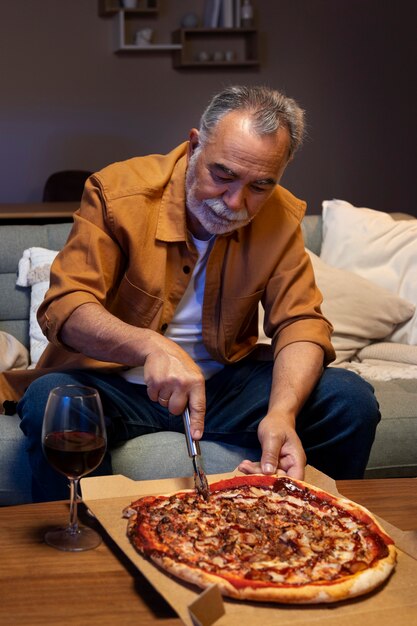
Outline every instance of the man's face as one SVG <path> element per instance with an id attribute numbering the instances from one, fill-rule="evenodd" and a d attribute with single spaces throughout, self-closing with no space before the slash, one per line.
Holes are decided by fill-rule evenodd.
<path id="1" fill-rule="evenodd" d="M 284 128 L 271 135 L 259 136 L 252 131 L 250 118 L 244 113 L 234 112 L 227 115 L 220 121 L 204 146 L 199 146 L 199 133 L 194 128 L 190 134 L 190 150 L 186 181 L 186 195 L 188 226 L 193 234 L 202 239 L 206 239 L 213 234 L 225 234 L 243 226 L 248 223 L 255 217 L 272 193 L 274 188 L 281 178 L 288 160 L 289 148 L 289 135 Z"/>

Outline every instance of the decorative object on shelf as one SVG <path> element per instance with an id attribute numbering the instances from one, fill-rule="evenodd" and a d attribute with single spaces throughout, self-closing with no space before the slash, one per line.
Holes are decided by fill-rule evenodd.
<path id="1" fill-rule="evenodd" d="M 225 59 L 225 55 L 223 51 L 219 50 L 218 50 L 213 53 L 213 61 L 218 62 L 223 62 Z"/>
<path id="2" fill-rule="evenodd" d="M 224 53 L 225 61 L 228 62 L 233 62 L 235 59 L 235 52 L 232 50 L 226 50 L 225 55 Z"/>
<path id="3" fill-rule="evenodd" d="M 135 45 L 139 47 L 143 46 L 147 46 L 151 45 L 152 38 L 153 34 L 153 30 L 150 28 L 144 28 L 136 32 L 135 39 Z"/>
<path id="4" fill-rule="evenodd" d="M 208 28 L 252 28 L 254 23 L 254 10 L 251 0 L 205 0 L 203 23 L 203 27 Z"/>
<path id="5" fill-rule="evenodd" d="M 234 9 L 233 4 L 234 0 L 222 0 L 220 20 L 220 26 L 226 28 L 233 28 L 234 24 Z"/>
<path id="6" fill-rule="evenodd" d="M 188 13 L 183 16 L 183 17 L 181 21 L 181 27 L 184 28 L 195 28 L 199 25 L 199 21 L 198 16 L 194 13 Z"/>
<path id="7" fill-rule="evenodd" d="M 217 28 L 220 22 L 221 6 L 221 0 L 206 0 L 205 3 L 203 25 L 207 28 Z"/>
<path id="8" fill-rule="evenodd" d="M 211 58 L 210 54 L 206 51 L 202 50 L 203 51 L 199 51 L 196 56 L 196 60 L 201 63 L 205 63 L 210 61 L 212 59 Z"/>
<path id="9" fill-rule="evenodd" d="M 250 28 L 253 26 L 253 22 L 254 14 L 253 7 L 250 0 L 243 0 L 243 4 L 241 7 L 241 26 L 245 28 Z"/>
<path id="10" fill-rule="evenodd" d="M 241 26 L 241 0 L 234 0 L 234 27 L 236 28 L 240 28 Z"/>
<path id="11" fill-rule="evenodd" d="M 99 15 L 102 17 L 113 16 L 123 11 L 127 13 L 139 15 L 145 15 L 143 14 L 153 15 L 157 14 L 159 9 L 159 0 L 98 0 L 99 8 Z"/>

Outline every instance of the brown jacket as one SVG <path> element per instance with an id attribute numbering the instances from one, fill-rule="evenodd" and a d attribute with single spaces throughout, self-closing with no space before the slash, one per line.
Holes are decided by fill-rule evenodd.
<path id="1" fill-rule="evenodd" d="M 0 393 L 5 384 L 10 399 L 18 397 L 30 379 L 52 369 L 75 367 L 123 367 L 119 365 L 94 361 L 62 345 L 59 334 L 63 324 L 77 307 L 88 302 L 100 303 L 116 316 L 130 324 L 164 333 L 187 286 L 197 255 L 186 229 L 185 200 L 186 142 L 167 155 L 151 155 L 113 164 L 93 176 L 87 181 L 80 208 L 74 215 L 74 224 L 67 243 L 52 265 L 50 288 L 38 312 L 39 322 L 50 343 L 41 358 L 36 369 L 27 374 L 9 373 L 0 383 Z M 312 266 L 304 248 L 300 225 L 306 205 L 278 185 L 272 196 L 251 223 L 229 235 L 217 237 L 207 264 L 205 294 L 203 306 L 203 338 L 206 348 L 215 360 L 224 363 L 232 363 L 248 355 L 254 348 L 258 335 L 258 304 L 261 299 L 265 309 L 265 331 L 271 338 L 275 356 L 285 345 L 298 341 L 311 341 L 323 347 L 326 364 L 335 358 L 330 340 L 331 326 L 320 311 L 321 295 L 315 284 Z M 18 388 L 14 390 L 6 385 L 15 379 Z"/>

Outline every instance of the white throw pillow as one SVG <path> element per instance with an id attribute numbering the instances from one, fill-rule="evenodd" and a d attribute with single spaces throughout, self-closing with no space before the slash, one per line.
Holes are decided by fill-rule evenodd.
<path id="1" fill-rule="evenodd" d="M 37 320 L 37 311 L 40 304 L 43 300 L 46 292 L 49 287 L 51 265 L 58 252 L 39 247 L 32 247 L 25 250 L 22 257 L 19 262 L 18 273 L 16 284 L 23 287 L 31 286 L 31 296 L 29 326 L 30 344 L 30 359 L 31 363 L 30 367 L 34 367 L 48 343 L 47 339 L 43 334 Z"/>
<path id="2" fill-rule="evenodd" d="M 327 264 L 319 257 L 308 250 L 312 262 L 317 284 L 323 295 L 322 311 L 334 326 L 334 333 L 331 339 L 337 354 L 335 364 L 352 359 L 361 348 L 378 339 L 382 339 L 391 334 L 396 326 L 405 322 L 415 313 L 415 305 L 393 294 L 389 291 L 351 272 L 332 267 Z"/>
<path id="3" fill-rule="evenodd" d="M 351 360 L 364 347 L 368 345 L 373 341 L 384 338 L 392 332 L 396 325 L 405 322 L 413 315 L 415 308 L 413 304 L 353 273 L 329 266 L 319 257 L 309 250 L 317 284 L 323 295 L 322 312 L 333 323 L 334 331 L 332 340 L 336 353 L 336 359 L 332 365 Z M 259 342 L 264 343 L 268 340 L 261 329 Z M 263 325 L 263 310 L 260 316 L 260 325 Z"/>
<path id="4" fill-rule="evenodd" d="M 366 208 L 358 208 L 345 201 L 339 200 L 323 201 L 323 239 L 321 253 L 322 260 L 333 266 L 353 272 L 417 305 L 417 220 L 394 220 L 389 214 Z M 408 322 L 395 330 L 389 339 L 395 342 L 413 345 L 417 344 L 417 311 Z"/>

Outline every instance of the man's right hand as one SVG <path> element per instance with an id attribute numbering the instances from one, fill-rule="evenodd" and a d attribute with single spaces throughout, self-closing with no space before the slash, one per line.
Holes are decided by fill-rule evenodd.
<path id="1" fill-rule="evenodd" d="M 206 407 L 205 388 L 205 379 L 200 369 L 186 352 L 170 340 L 157 335 L 150 345 L 157 344 L 149 352 L 146 358 L 144 366 L 144 378 L 149 398 L 167 408 L 173 415 L 180 415 L 188 405 L 190 413 L 191 434 L 194 439 L 200 439 L 204 430 L 204 420 Z"/>

